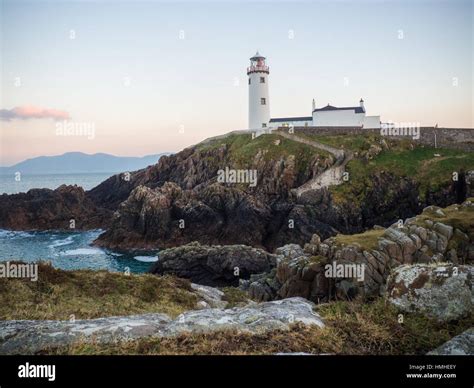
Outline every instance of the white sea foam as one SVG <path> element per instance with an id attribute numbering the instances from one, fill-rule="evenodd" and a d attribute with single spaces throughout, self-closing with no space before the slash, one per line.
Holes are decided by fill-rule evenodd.
<path id="1" fill-rule="evenodd" d="M 134 259 L 138 261 L 145 262 L 155 262 L 159 259 L 158 258 L 157 256 L 134 256 Z"/>
<path id="2" fill-rule="evenodd" d="M 6 230 L 0 229 L 0 238 L 19 238 L 32 237 L 35 235 L 34 234 L 29 232 L 23 231 L 16 231 Z"/>
<path id="3" fill-rule="evenodd" d="M 66 252 L 64 252 L 60 254 L 66 256 L 85 255 L 89 255 L 106 254 L 103 250 L 96 248 L 77 248 L 79 249 L 75 249 L 64 251 Z"/>
<path id="4" fill-rule="evenodd" d="M 70 236 L 64 239 L 60 239 L 54 240 L 52 244 L 48 245 L 49 248 L 54 248 L 62 246 L 71 244 L 74 242 L 73 239 L 74 236 Z"/>

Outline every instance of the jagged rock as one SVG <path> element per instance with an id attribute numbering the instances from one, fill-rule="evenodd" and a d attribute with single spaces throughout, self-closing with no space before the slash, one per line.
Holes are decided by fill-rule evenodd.
<path id="1" fill-rule="evenodd" d="M 387 298 L 389 302 L 398 307 L 401 311 L 412 312 L 419 312 L 435 318 L 440 321 L 448 321 L 458 319 L 472 312 L 474 304 L 473 290 L 472 266 L 455 266 L 451 264 L 446 263 L 442 264 L 424 264 L 404 265 L 396 268 L 390 276 L 387 285 Z"/>
<path id="2" fill-rule="evenodd" d="M 160 252 L 158 261 L 154 263 L 150 270 L 151 273 L 162 275 L 165 274 L 173 274 L 179 277 L 186 278 L 196 283 L 211 286 L 238 286 L 240 279 L 248 279 L 250 275 L 269 271 L 276 266 L 276 256 L 269 253 L 264 250 L 243 245 L 213 246 L 202 245 L 196 242 L 174 248 L 171 248 Z"/>
<path id="3" fill-rule="evenodd" d="M 285 258 L 287 258 L 291 259 L 299 257 L 305 255 L 305 253 L 301 246 L 297 244 L 287 244 L 287 245 L 280 247 L 275 250 L 275 254 L 277 255 L 281 255 Z"/>
<path id="4" fill-rule="evenodd" d="M 447 260 L 456 264 L 468 263 L 474 253 L 474 244 L 470 241 L 472 233 L 469 228 L 464 227 L 469 234 L 444 223 L 433 222 L 429 228 L 425 213 L 421 221 L 419 217 L 412 218 L 401 227 L 397 223 L 385 230 L 378 239 L 376 249 L 363 249 L 360 238 L 352 244 L 345 236 L 344 244 L 340 244 L 337 237 L 332 237 L 320 242 L 319 236 L 315 234 L 302 253 L 299 246 L 288 245 L 276 251 L 285 255 L 277 263 L 276 275 L 263 277 L 267 279 L 274 279 L 280 288 L 270 290 L 266 284 L 257 282 L 252 286 L 252 294 L 259 300 L 267 300 L 271 297 L 282 298 L 294 296 L 302 296 L 315 302 L 328 301 L 336 295 L 342 298 L 352 298 L 358 295 L 368 298 L 383 294 L 386 289 L 386 281 L 391 269 L 403 264 L 420 263 L 441 263 Z M 325 266 L 334 263 L 349 266 L 355 265 L 363 266 L 364 279 L 360 281 L 355 276 L 349 277 L 340 276 L 328 280 L 325 275 Z M 418 226 L 422 220 L 426 224 L 426 228 Z M 445 210 L 452 213 L 452 207 Z"/>
<path id="5" fill-rule="evenodd" d="M 379 249 L 383 251 L 392 259 L 398 261 L 396 262 L 402 263 L 403 261 L 402 250 L 401 252 L 400 246 L 396 243 L 390 240 L 383 238 L 382 238 L 378 240 Z"/>
<path id="6" fill-rule="evenodd" d="M 474 328 L 471 328 L 453 338 L 431 352 L 427 353 L 429 355 L 474 355 Z"/>
<path id="7" fill-rule="evenodd" d="M 197 295 L 204 300 L 199 301 L 201 308 L 225 308 L 229 303 L 221 299 L 224 297 L 224 292 L 216 288 L 197 284 L 191 282 L 191 288 L 195 291 Z"/>
<path id="8" fill-rule="evenodd" d="M 276 268 L 267 273 L 259 274 L 255 275 L 251 275 L 250 280 L 242 280 L 240 284 L 240 288 L 247 291 L 251 299 L 260 302 L 270 301 L 276 299 L 277 291 L 280 289 L 281 285 L 276 277 Z"/>
<path id="9" fill-rule="evenodd" d="M 448 225 L 446 225 L 440 222 L 436 222 L 433 226 L 434 231 L 435 231 L 439 234 L 445 237 L 446 239 L 447 240 L 452 239 L 451 238 L 453 234 L 453 227 Z"/>
<path id="10" fill-rule="evenodd" d="M 149 337 L 171 337 L 186 332 L 208 333 L 228 329 L 234 329 L 240 332 L 255 333 L 261 333 L 276 330 L 288 330 L 293 323 L 324 327 L 324 323 L 319 315 L 313 311 L 314 304 L 301 298 L 292 298 L 283 300 L 245 306 L 231 309 L 208 309 L 189 311 L 182 314 L 173 320 L 164 314 L 146 314 L 131 316 L 102 318 L 89 320 L 65 321 L 26 321 L 20 320 L 0 321 L 0 354 L 34 354 L 46 349 L 69 345 L 77 341 L 84 343 L 104 344 Z"/>
<path id="11" fill-rule="evenodd" d="M 80 230 L 107 227 L 111 215 L 110 211 L 99 208 L 87 197 L 85 191 L 77 185 L 63 185 L 54 190 L 46 189 L 32 189 L 25 193 L 9 195 L 5 194 L 0 195 L 0 228 L 19 230 L 74 229 Z M 70 224 L 72 219 L 75 225 Z"/>
<path id="12" fill-rule="evenodd" d="M 292 259 L 288 258 L 278 262 L 276 273 L 276 279 L 281 286 L 277 293 L 280 298 L 284 298 L 300 296 L 315 302 L 328 301 L 328 280 L 324 275 L 324 269 L 325 259 L 320 256 L 301 256 Z"/>
<path id="13" fill-rule="evenodd" d="M 412 239 L 410 239 L 406 232 L 401 230 L 389 227 L 384 231 L 384 236 L 392 241 L 396 242 L 399 246 L 401 251 L 401 257 L 393 257 L 402 263 L 413 263 L 413 254 L 416 250 L 416 246 Z"/>
<path id="14" fill-rule="evenodd" d="M 432 213 L 437 216 L 440 217 L 445 217 L 445 214 L 441 208 L 437 206 L 432 206 L 429 206 L 423 209 L 423 213 Z"/>
<path id="15" fill-rule="evenodd" d="M 308 139 L 288 139 L 280 143 L 282 152 L 268 159 L 266 144 L 259 145 L 254 153 L 246 156 L 245 169 L 258 170 L 258 183 L 254 186 L 216 183 L 218 170 L 225 168 L 236 168 L 241 158 L 240 151 L 246 147 L 235 147 L 234 136 L 222 136 L 185 149 L 173 155 L 161 157 L 158 163 L 141 170 L 114 175 L 93 189 L 77 196 L 79 202 L 72 207 L 63 205 L 67 199 L 46 190 L 25 194 L 1 196 L 0 205 L 0 227 L 12 229 L 69 229 L 69 219 L 75 218 L 77 229 L 104 228 L 105 232 L 96 240 L 96 244 L 110 248 L 123 248 L 161 249 L 198 241 L 203 244 L 241 244 L 263 247 L 270 251 L 289 242 L 304 246 L 315 232 L 325 239 L 338 233 L 350 234 L 359 233 L 374 224 L 386 225 L 394 220 L 394 215 L 401 219 L 420 212 L 426 204 L 446 205 L 458 201 L 471 192 L 472 172 L 467 172 L 464 185 L 445 185 L 429 192 L 423 201 L 419 195 L 419 184 L 414 177 L 403 177 L 387 171 L 376 172 L 370 178 L 370 184 L 360 193 L 356 193 L 357 203 L 352 202 L 353 195 L 339 202 L 327 188 L 308 191 L 307 195 L 294 199 L 292 192 L 325 172 L 341 159 L 318 151 L 318 146 L 309 153 L 297 147 L 308 147 Z M 253 142 L 249 133 L 235 134 L 245 146 Z M 375 155 L 383 145 L 372 142 L 369 154 Z M 284 145 L 293 141 L 291 152 Z M 289 228 L 288 221 L 293 220 L 294 228 Z"/>

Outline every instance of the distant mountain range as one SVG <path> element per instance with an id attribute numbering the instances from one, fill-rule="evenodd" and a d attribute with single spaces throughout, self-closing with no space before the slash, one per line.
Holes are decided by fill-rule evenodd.
<path id="1" fill-rule="evenodd" d="M 164 153 L 139 157 L 121 157 L 103 153 L 87 154 L 80 152 L 69 152 L 64 154 L 55 156 L 42 156 L 26 160 L 9 167 L 0 167 L 0 175 L 4 175 L 13 174 L 17 172 L 24 174 L 64 174 L 87 173 L 114 173 L 137 170 L 155 164 L 161 156 L 171 154 L 169 153 Z"/>

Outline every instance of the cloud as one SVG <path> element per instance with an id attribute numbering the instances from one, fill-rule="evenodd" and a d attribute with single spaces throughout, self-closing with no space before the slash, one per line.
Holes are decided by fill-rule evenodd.
<path id="1" fill-rule="evenodd" d="M 0 120 L 6 121 L 10 121 L 16 119 L 20 119 L 24 120 L 31 119 L 40 119 L 45 118 L 57 120 L 65 120 L 70 118 L 69 112 L 54 109 L 42 108 L 34 106 L 22 106 L 20 107 L 16 107 L 12 109 L 0 109 Z"/>

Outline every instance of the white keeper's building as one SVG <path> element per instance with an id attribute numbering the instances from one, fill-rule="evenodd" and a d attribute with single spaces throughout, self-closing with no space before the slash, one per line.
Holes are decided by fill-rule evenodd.
<path id="1" fill-rule="evenodd" d="M 375 128 L 380 129 L 381 125 L 380 116 L 367 116 L 363 99 L 360 100 L 359 105 L 348 107 L 336 107 L 329 104 L 320 108 L 316 108 L 315 100 L 313 98 L 311 116 L 293 117 L 270 118 L 269 79 L 269 68 L 266 64 L 266 58 L 262 56 L 258 52 L 250 60 L 250 65 L 247 69 L 249 88 L 249 129 L 261 130 L 266 128 L 271 129 L 290 126 L 331 127 L 346 127 Z"/>

